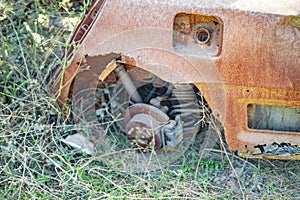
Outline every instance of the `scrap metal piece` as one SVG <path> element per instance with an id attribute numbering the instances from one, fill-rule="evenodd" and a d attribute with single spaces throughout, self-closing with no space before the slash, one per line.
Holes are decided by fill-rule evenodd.
<path id="1" fill-rule="evenodd" d="M 256 145 L 254 148 L 254 152 L 250 153 L 245 153 L 239 152 L 240 157 L 253 158 L 262 158 L 271 159 L 288 160 L 286 159 L 293 160 L 299 160 L 300 158 L 300 147 L 296 145 L 292 145 L 288 143 L 283 143 L 277 144 L 279 143 L 274 143 L 270 145 Z"/>
<path id="2" fill-rule="evenodd" d="M 266 4 L 261 0 L 214 0 L 210 1 L 196 0 L 181 1 L 169 0 L 154 1 L 120 0 L 111 1 L 95 0 L 85 18 L 78 27 L 70 43 L 71 45 L 66 56 L 68 66 L 61 65 L 55 68 L 52 85 L 53 92 L 57 97 L 61 105 L 64 109 L 78 88 L 73 89 L 74 80 L 82 70 L 89 71 L 85 63 L 94 63 L 89 65 L 99 79 L 107 64 L 114 59 L 128 67 L 135 67 L 152 73 L 168 83 L 192 83 L 200 90 L 212 111 L 224 126 L 226 140 L 231 150 L 237 150 L 242 155 L 254 154 L 256 144 L 291 143 L 300 146 L 300 134 L 297 127 L 292 127 L 290 131 L 281 127 L 270 130 L 261 125 L 259 129 L 247 125 L 249 119 L 259 121 L 259 116 L 254 119 L 247 116 L 253 114 L 247 109 L 249 105 L 263 105 L 270 107 L 300 108 L 300 39 L 299 34 L 300 0 L 281 0 L 273 4 Z M 202 27 L 209 31 L 200 36 L 205 44 L 197 43 L 195 35 Z M 89 86 L 91 80 L 84 80 L 83 88 Z M 276 112 L 274 116 L 285 116 L 284 112 Z M 112 75 L 110 81 L 116 85 L 117 81 Z M 94 59 L 98 61 L 91 62 L 86 59 Z M 205 41 L 205 35 L 209 37 L 209 41 Z M 297 114 L 293 121 L 297 122 Z M 111 55 L 110 59 L 105 55 Z"/>
<path id="3" fill-rule="evenodd" d="M 254 147 L 259 149 L 261 150 L 256 152 L 258 153 L 252 155 L 258 156 L 265 155 L 279 156 L 284 157 L 299 155 L 300 153 L 300 147 L 299 147 L 296 145 L 292 145 L 288 143 L 284 143 L 278 144 L 279 143 L 274 143 L 270 145 L 257 145 Z"/>
<path id="4" fill-rule="evenodd" d="M 85 153 L 90 155 L 94 155 L 95 151 L 94 150 L 95 147 L 94 144 L 81 134 L 79 133 L 75 133 L 77 134 L 67 136 L 65 139 L 61 139 L 61 141 Z"/>

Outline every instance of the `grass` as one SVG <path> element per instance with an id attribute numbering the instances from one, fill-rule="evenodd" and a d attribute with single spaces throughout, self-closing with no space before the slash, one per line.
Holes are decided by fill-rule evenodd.
<path id="1" fill-rule="evenodd" d="M 204 159 L 200 154 L 200 148 L 201 144 L 196 141 L 188 150 L 183 157 L 163 170 L 135 174 L 116 169 L 112 169 L 96 158 L 77 151 L 62 143 L 61 139 L 76 132 L 77 128 L 64 118 L 47 86 L 50 79 L 51 72 L 56 65 L 63 62 L 61 58 L 65 51 L 67 39 L 81 16 L 55 1 L 46 4 L 41 1 L 3 1 L 0 5 L 0 119 L 0 199 L 159 199 L 239 199 L 243 198 L 256 199 L 300 199 L 300 161 L 244 160 L 229 152 L 226 157 L 226 151 L 222 148 L 211 150 Z"/>

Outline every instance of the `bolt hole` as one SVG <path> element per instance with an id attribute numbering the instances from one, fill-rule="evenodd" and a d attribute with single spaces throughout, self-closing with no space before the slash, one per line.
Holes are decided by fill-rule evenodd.
<path id="1" fill-rule="evenodd" d="M 247 88 L 246 92 L 250 92 L 249 88 L 248 90 Z"/>
<path id="2" fill-rule="evenodd" d="M 208 43 L 209 39 L 210 41 L 210 34 L 208 30 L 204 28 L 199 28 L 201 29 L 197 30 L 196 34 L 196 38 L 195 38 L 197 43 L 201 44 L 205 44 Z"/>
<path id="3" fill-rule="evenodd" d="M 93 19 L 97 16 L 98 11 L 96 10 L 92 12 L 90 16 L 91 16 L 92 20 Z"/>

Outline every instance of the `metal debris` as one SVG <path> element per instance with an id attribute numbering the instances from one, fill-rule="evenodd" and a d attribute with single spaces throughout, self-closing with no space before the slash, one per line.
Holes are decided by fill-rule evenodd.
<path id="1" fill-rule="evenodd" d="M 283 143 L 277 144 L 279 143 L 274 143 L 270 145 L 258 145 L 254 147 L 257 148 L 256 154 L 253 155 L 259 155 L 258 156 L 262 155 L 266 155 L 283 156 L 291 156 L 295 155 L 300 154 L 300 147 L 299 147 L 296 145 L 292 145 L 288 143 Z"/>

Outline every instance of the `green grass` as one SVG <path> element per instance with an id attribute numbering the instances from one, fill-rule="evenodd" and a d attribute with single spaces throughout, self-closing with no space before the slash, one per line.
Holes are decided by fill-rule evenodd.
<path id="1" fill-rule="evenodd" d="M 62 143 L 61 139 L 76 132 L 76 127 L 64 118 L 58 107 L 54 97 L 47 86 L 53 69 L 58 64 L 62 64 L 62 57 L 66 49 L 66 43 L 81 15 L 68 11 L 57 2 L 53 1 L 49 4 L 41 4 L 42 1 L 3 1 L 0 5 L 0 125 L 0 199 L 146 199 L 239 199 L 243 198 L 257 199 L 300 199 L 300 165 L 299 161 L 244 160 L 228 152 L 228 157 L 223 149 L 211 151 L 208 157 L 202 158 L 199 153 L 201 144 L 196 142 L 180 159 L 166 168 L 158 171 L 136 174 L 116 169 L 112 169 L 96 158 L 79 152 Z"/>

